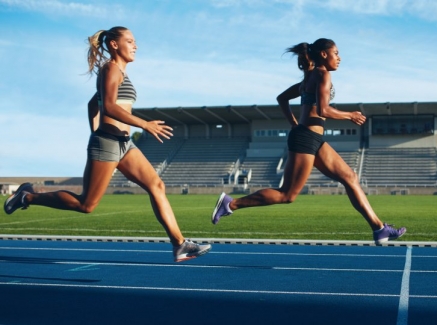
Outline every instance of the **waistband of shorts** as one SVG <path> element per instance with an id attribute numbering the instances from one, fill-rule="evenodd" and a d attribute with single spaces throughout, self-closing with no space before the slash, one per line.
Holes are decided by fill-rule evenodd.
<path id="1" fill-rule="evenodd" d="M 310 116 L 311 117 L 308 117 L 306 126 L 319 126 L 324 127 L 325 121 L 324 119 L 318 117 L 314 117 Z"/>
<path id="2" fill-rule="evenodd" d="M 120 136 L 109 133 L 104 131 L 100 129 L 98 129 L 93 133 L 96 135 L 104 138 L 118 141 L 123 142 L 127 142 L 131 139 L 130 136 Z"/>
<path id="3" fill-rule="evenodd" d="M 293 129 L 300 129 L 301 131 L 309 133 L 317 137 L 323 138 L 323 135 L 316 132 L 308 128 L 310 127 L 307 126 L 302 124 L 298 124 L 298 126 Z"/>

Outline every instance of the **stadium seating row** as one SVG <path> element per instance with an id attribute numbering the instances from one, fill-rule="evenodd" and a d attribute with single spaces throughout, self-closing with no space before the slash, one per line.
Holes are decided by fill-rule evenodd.
<path id="1" fill-rule="evenodd" d="M 281 183 L 283 163 L 287 156 L 261 157 L 246 156 L 246 152 L 250 144 L 249 138 L 245 137 L 208 139 L 204 138 L 175 138 L 162 144 L 150 137 L 142 137 L 137 145 L 143 152 L 168 186 L 187 185 L 210 186 L 220 186 L 233 183 L 262 187 L 278 187 Z M 347 164 L 358 174 L 363 185 L 375 187 L 382 186 L 437 186 L 437 150 L 434 146 L 430 148 L 373 148 L 360 150 L 339 152 Z M 338 186 L 338 184 L 314 168 L 306 184 L 313 187 L 322 186 Z M 109 186 L 135 186 L 116 170 Z M 252 171 L 234 179 L 234 173 L 241 170 Z"/>

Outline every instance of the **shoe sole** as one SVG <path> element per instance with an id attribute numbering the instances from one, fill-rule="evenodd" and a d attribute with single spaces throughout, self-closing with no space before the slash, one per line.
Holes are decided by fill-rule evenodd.
<path id="1" fill-rule="evenodd" d="M 23 188 L 28 186 L 31 187 L 31 184 L 29 183 L 22 183 L 15 192 L 14 194 L 13 194 L 5 201 L 4 206 L 4 210 L 6 214 L 11 214 L 20 208 L 17 208 L 13 210 L 9 210 L 8 212 L 7 208 L 8 204 L 17 197 L 17 196 L 23 189 Z"/>
<path id="2" fill-rule="evenodd" d="M 223 192 L 220 196 L 218 200 L 217 201 L 215 208 L 212 215 L 211 220 L 213 224 L 217 224 L 218 223 L 218 219 L 217 222 L 214 222 L 215 216 L 218 211 L 218 210 L 226 195 L 227 194 Z"/>
<path id="3" fill-rule="evenodd" d="M 204 255 L 210 251 L 212 247 L 210 245 L 208 248 L 201 251 L 200 251 L 194 255 L 187 256 L 173 260 L 176 262 L 180 262 L 185 261 L 196 258 L 200 256 Z"/>

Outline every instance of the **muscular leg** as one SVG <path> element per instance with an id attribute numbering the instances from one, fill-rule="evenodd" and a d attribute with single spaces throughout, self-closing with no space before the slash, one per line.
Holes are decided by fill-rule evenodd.
<path id="1" fill-rule="evenodd" d="M 165 193 L 165 185 L 156 172 L 153 167 L 139 149 L 135 148 L 128 151 L 128 152 L 120 162 L 118 168 L 127 178 L 140 186 L 149 193 L 151 202 L 156 218 L 164 228 L 173 245 L 179 245 L 183 243 L 184 238 L 180 230 L 170 204 Z"/>
<path id="2" fill-rule="evenodd" d="M 339 182 L 344 186 L 350 201 L 355 209 L 363 216 L 373 230 L 377 230 L 382 228 L 383 224 L 376 214 L 373 210 L 365 194 L 360 185 L 356 174 L 344 161 L 341 157 L 329 144 L 325 142 L 317 153 L 314 165 L 325 175 Z"/>
<path id="3" fill-rule="evenodd" d="M 28 194 L 25 198 L 26 203 L 33 205 L 37 205 L 66 210 L 72 210 L 84 213 L 90 213 L 98 204 L 105 192 L 114 171 L 118 163 L 116 162 L 105 162 L 90 160 L 88 160 L 85 169 L 83 181 L 84 181 L 82 194 L 80 195 L 64 190 L 53 192 Z"/>
<path id="4" fill-rule="evenodd" d="M 315 156 L 308 154 L 304 154 L 289 152 L 289 154 L 284 171 L 284 182 L 281 188 L 277 189 L 269 188 L 260 190 L 254 193 L 244 197 L 236 199 L 230 202 L 229 206 L 231 210 L 250 207 L 270 205 L 284 203 L 292 203 L 299 194 L 306 182 L 312 170 Z"/>

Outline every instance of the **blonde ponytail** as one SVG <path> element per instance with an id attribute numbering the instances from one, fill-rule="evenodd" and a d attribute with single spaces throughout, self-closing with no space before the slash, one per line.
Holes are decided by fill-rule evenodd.
<path id="1" fill-rule="evenodd" d="M 103 46 L 102 40 L 105 35 L 106 31 L 104 30 L 100 30 L 93 35 L 88 38 L 89 46 L 87 58 L 88 62 L 88 74 L 92 74 L 93 70 L 96 74 L 103 63 L 109 59 L 105 55 L 106 50 Z"/>
<path id="2" fill-rule="evenodd" d="M 112 40 L 116 41 L 120 38 L 122 33 L 128 29 L 124 27 L 119 26 L 110 28 L 109 30 L 100 30 L 93 35 L 88 38 L 89 47 L 88 52 L 87 58 L 88 64 L 88 69 L 87 73 L 92 74 L 93 71 L 97 74 L 102 65 L 107 62 L 110 58 L 111 54 L 109 50 L 109 45 Z M 109 57 L 104 54 L 109 53 Z"/>

